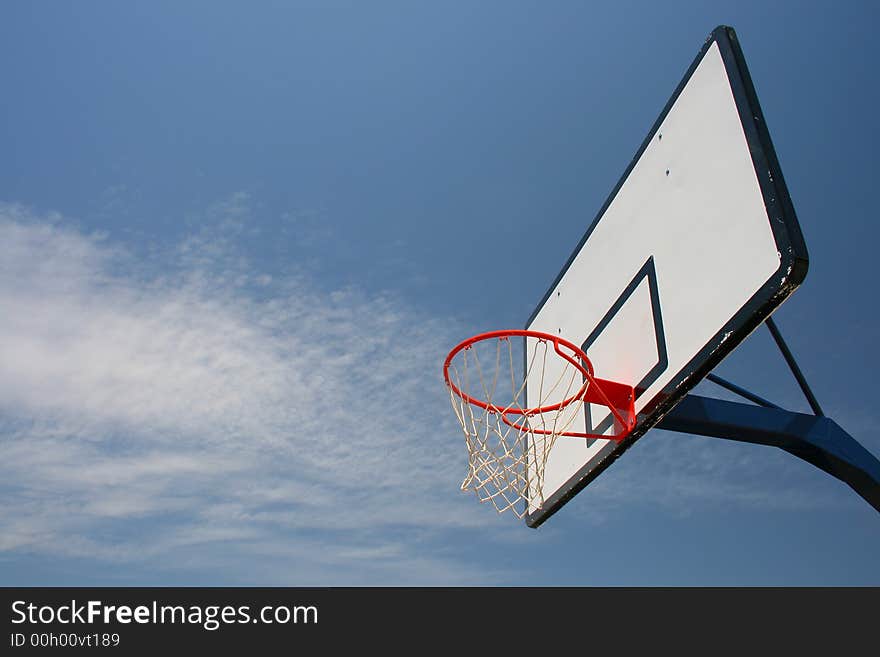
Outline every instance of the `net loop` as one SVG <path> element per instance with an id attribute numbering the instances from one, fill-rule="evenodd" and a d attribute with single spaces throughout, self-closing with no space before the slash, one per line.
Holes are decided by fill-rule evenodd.
<path id="1" fill-rule="evenodd" d="M 622 440 L 634 427 L 633 392 L 631 387 L 595 378 L 591 361 L 581 349 L 558 336 L 529 330 L 506 330 L 480 334 L 459 344 L 447 356 L 443 370 L 454 412 L 464 433 L 468 452 L 468 470 L 460 489 L 473 492 L 481 502 L 491 503 L 498 512 L 511 511 L 521 518 L 544 504 L 544 471 L 551 451 L 560 436 L 587 439 Z M 585 404 L 598 404 L 608 408 L 613 433 L 590 433 L 585 414 Z"/>

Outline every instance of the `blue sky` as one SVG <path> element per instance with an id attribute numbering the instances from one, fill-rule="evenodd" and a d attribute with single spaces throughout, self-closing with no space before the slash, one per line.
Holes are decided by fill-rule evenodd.
<path id="1" fill-rule="evenodd" d="M 7 3 L 0 14 L 0 431 L 0 583 L 14 585 L 393 585 L 595 585 L 880 584 L 878 513 L 846 486 L 780 450 L 654 431 L 537 531 L 483 506 L 458 490 L 467 459 L 439 371 L 447 350 L 470 333 L 524 324 L 627 164 L 712 27 L 726 22 L 738 32 L 810 252 L 810 271 L 804 284 L 775 316 L 827 413 L 879 455 L 877 396 L 876 205 L 878 10 L 870 3 L 482 3 L 75 3 Z M 765 330 L 747 339 L 716 371 L 793 410 L 808 410 Z M 724 396 L 707 383 L 698 392 Z"/>

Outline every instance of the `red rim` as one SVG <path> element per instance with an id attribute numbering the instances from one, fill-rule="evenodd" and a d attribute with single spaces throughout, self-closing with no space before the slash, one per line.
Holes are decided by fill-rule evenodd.
<path id="1" fill-rule="evenodd" d="M 625 384 L 595 378 L 592 364 L 584 352 L 574 344 L 556 335 L 535 331 L 516 329 L 510 329 L 483 333 L 465 340 L 450 351 L 444 363 L 443 372 L 446 384 L 455 394 L 468 403 L 500 415 L 503 422 L 519 430 L 534 434 L 561 435 L 582 438 L 604 439 L 619 442 L 628 436 L 635 426 L 634 391 L 632 387 Z M 459 352 L 470 348 L 474 343 L 495 338 L 503 339 L 515 336 L 530 337 L 553 343 L 555 352 L 575 367 L 584 377 L 584 385 L 572 396 L 556 404 L 525 409 L 517 408 L 505 409 L 466 394 L 453 383 L 449 376 L 449 369 L 452 360 Z M 606 406 L 619 423 L 620 431 L 614 435 L 544 430 L 530 427 L 507 419 L 507 415 L 531 416 L 559 410 L 580 399 Z M 573 355 L 562 352 L 560 346 L 572 351 Z"/>
<path id="2" fill-rule="evenodd" d="M 556 411 L 583 397 L 588 387 L 595 382 L 593 366 L 584 352 L 574 344 L 558 336 L 542 332 L 518 329 L 508 329 L 488 332 L 476 335 L 462 342 L 450 351 L 444 363 L 443 372 L 446 383 L 454 393 L 469 403 L 484 409 L 504 415 L 532 415 Z M 519 336 L 536 338 L 540 341 L 552 342 L 556 353 L 570 363 L 581 372 L 585 379 L 584 385 L 572 396 L 555 404 L 525 409 L 514 408 L 504 409 L 469 395 L 461 390 L 451 381 L 448 371 L 452 360 L 458 353 L 471 347 L 475 343 L 496 338 L 517 337 Z M 573 356 L 561 351 L 560 345 L 572 351 Z"/>

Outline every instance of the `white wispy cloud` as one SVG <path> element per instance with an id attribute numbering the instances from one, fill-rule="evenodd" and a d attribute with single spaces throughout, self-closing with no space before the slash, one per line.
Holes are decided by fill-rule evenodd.
<path id="1" fill-rule="evenodd" d="M 329 581 L 460 581 L 463 564 L 420 552 L 418 534 L 476 528 L 486 520 L 457 490 L 465 460 L 439 379 L 439 366 L 451 329 L 387 296 L 348 288 L 324 293 L 297 275 L 278 280 L 245 264 L 229 240 L 241 218 L 241 198 L 235 198 L 219 233 L 200 232 L 147 263 L 100 235 L 84 235 L 57 217 L 39 218 L 18 207 L 4 206 L 0 212 L 0 406 L 2 412 L 3 548 L 125 560 L 174 555 L 185 546 L 211 546 L 212 559 L 243 551 L 296 552 L 309 543 L 315 547 L 282 577 L 289 583 L 316 582 L 313 573 L 343 572 Z M 249 577 L 246 564 L 234 576 Z"/>

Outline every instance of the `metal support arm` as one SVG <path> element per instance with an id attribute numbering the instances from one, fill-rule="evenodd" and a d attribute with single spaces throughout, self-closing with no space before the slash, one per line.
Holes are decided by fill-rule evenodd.
<path id="1" fill-rule="evenodd" d="M 797 413 L 777 408 L 771 408 L 710 398 L 689 394 L 655 426 L 661 429 L 778 447 L 810 463 L 847 484 L 880 513 L 880 461 L 835 422 L 827 417 Z"/>

